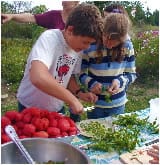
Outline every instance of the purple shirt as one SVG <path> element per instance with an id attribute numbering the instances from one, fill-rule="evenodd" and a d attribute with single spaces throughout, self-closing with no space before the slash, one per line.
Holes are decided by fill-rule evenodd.
<path id="1" fill-rule="evenodd" d="M 65 22 L 64 24 L 61 14 L 61 11 L 59 10 L 53 10 L 46 12 L 42 14 L 36 14 L 34 15 L 36 20 L 36 23 L 40 26 L 44 27 L 48 29 L 58 29 L 63 30 L 65 26 Z"/>

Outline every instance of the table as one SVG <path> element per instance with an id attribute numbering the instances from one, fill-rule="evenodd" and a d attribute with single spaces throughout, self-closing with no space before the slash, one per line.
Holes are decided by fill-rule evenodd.
<path id="1" fill-rule="evenodd" d="M 116 152 L 108 153 L 108 152 L 92 150 L 88 149 L 83 149 L 83 150 L 88 156 L 91 160 L 91 163 L 96 164 L 124 164 L 119 160 L 119 156 L 121 156 Z M 76 148 L 81 148 L 81 147 L 86 145 L 90 143 L 89 138 L 85 137 L 81 135 L 75 136 L 71 143 L 72 145 L 78 147 Z M 140 143 L 140 146 L 143 146 L 149 141 L 150 141 L 156 138 L 159 138 L 159 135 L 157 134 L 150 134 L 147 132 L 141 132 L 140 138 L 143 138 L 147 140 L 145 141 Z M 136 112 L 140 118 L 147 118 L 145 117 L 149 116 L 150 109 L 148 108 L 146 108 L 146 109 L 138 111 L 136 111 Z M 135 147 L 138 148 L 139 146 Z"/>

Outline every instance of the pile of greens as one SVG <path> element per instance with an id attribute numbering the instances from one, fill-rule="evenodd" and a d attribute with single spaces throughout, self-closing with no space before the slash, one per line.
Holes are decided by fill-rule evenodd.
<path id="1" fill-rule="evenodd" d="M 140 142 L 142 142 L 146 139 L 139 138 L 140 136 L 141 131 L 148 131 L 153 134 L 159 132 L 159 130 L 158 126 L 155 121 L 152 123 L 148 122 L 148 117 L 144 119 L 140 119 L 137 114 L 130 114 L 128 115 L 121 115 L 117 116 L 113 122 L 113 125 L 114 129 L 110 128 L 107 129 L 106 127 L 97 121 L 90 121 L 92 122 L 86 124 L 82 123 L 81 122 L 80 127 L 86 131 L 86 133 L 88 133 L 92 135 L 91 140 L 91 144 L 88 145 L 88 148 L 99 150 L 108 151 L 106 152 L 118 151 L 120 154 L 124 151 L 130 151 L 134 149 L 135 149 L 136 145 L 140 145 Z"/>

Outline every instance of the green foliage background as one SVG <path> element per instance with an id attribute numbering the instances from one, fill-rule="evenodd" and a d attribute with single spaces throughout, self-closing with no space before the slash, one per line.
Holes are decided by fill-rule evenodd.
<path id="1" fill-rule="evenodd" d="M 136 56 L 136 65 L 137 69 L 138 77 L 135 83 L 130 86 L 127 93 L 128 95 L 128 101 L 126 105 L 126 111 L 128 112 L 143 109 L 149 106 L 148 101 L 152 98 L 158 97 L 159 79 L 159 26 L 151 26 L 159 24 L 159 11 L 155 11 L 151 15 L 149 11 L 143 11 L 143 6 L 136 1 L 136 3 L 127 1 L 121 1 L 126 8 L 134 24 L 133 29 L 133 36 L 131 36 L 134 45 Z M 2 80 L 7 84 L 8 88 L 8 92 L 12 93 L 16 93 L 18 87 L 21 80 L 23 76 L 25 66 L 27 58 L 32 47 L 34 43 L 39 36 L 45 29 L 36 25 L 30 24 L 20 24 L 12 21 L 1 26 L 1 76 Z M 13 10 L 13 6 L 3 1 L 1 3 L 1 11 L 6 12 L 13 13 L 18 10 Z M 35 7 L 33 9 L 27 10 L 33 13 L 40 13 L 48 10 L 46 8 L 44 5 Z M 105 5 L 113 1 L 92 1 L 102 10 Z M 138 11 L 137 15 L 133 18 L 130 14 L 132 7 L 136 7 Z M 9 104 L 7 105 L 2 105 L 2 110 L 8 110 L 13 108 L 11 107 L 17 107 L 17 106 Z M 142 37 L 138 37 L 139 32 L 143 33 Z M 153 31 L 158 31 L 157 35 L 153 35 Z M 25 6 L 29 8 L 29 3 Z M 151 92 L 152 90 L 156 90 L 156 92 Z M 24 4 L 21 5 L 24 6 Z"/>

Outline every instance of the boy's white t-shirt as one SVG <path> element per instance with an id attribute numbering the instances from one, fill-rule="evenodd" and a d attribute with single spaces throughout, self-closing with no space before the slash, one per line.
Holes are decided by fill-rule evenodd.
<path id="1" fill-rule="evenodd" d="M 43 92 L 34 86 L 31 82 L 29 76 L 29 70 L 31 67 L 31 62 L 35 60 L 39 60 L 40 61 L 45 65 L 47 66 L 50 73 L 60 84 L 66 88 L 72 74 L 80 73 L 81 61 L 80 53 L 76 52 L 68 46 L 63 36 L 62 32 L 58 29 L 51 29 L 53 30 L 48 30 L 42 33 L 42 34 L 34 45 L 29 55 L 26 66 L 24 74 L 24 76 L 21 82 L 18 90 L 17 97 L 19 102 L 26 107 L 36 107 L 49 110 L 50 111 L 59 111 L 62 107 L 64 102 Z"/>

